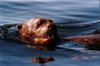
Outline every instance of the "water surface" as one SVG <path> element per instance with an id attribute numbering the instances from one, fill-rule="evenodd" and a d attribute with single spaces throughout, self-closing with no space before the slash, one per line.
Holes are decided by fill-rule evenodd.
<path id="1" fill-rule="evenodd" d="M 95 29 L 100 28 L 100 21 L 98 21 L 100 16 L 99 15 L 100 11 L 99 4 L 99 0 L 43 0 L 23 1 L 7 1 L 3 0 L 5 1 L 0 1 L 0 25 L 5 24 L 20 23 L 24 21 L 34 17 L 38 17 L 49 18 L 53 20 L 54 22 L 58 27 L 58 32 L 66 36 L 71 36 L 75 35 L 86 34 L 94 31 Z M 21 45 L 17 43 L 13 42 L 3 41 L 5 40 L 0 40 L 0 66 L 36 66 L 40 66 L 39 64 L 31 62 L 31 59 L 34 57 L 39 56 L 43 57 L 47 57 L 51 56 L 55 58 L 55 61 L 53 62 L 49 62 L 44 65 L 47 66 L 84 66 L 99 66 L 100 64 L 100 53 L 99 51 L 89 50 L 85 51 L 81 51 L 77 50 L 78 51 L 63 49 L 57 49 L 54 51 L 40 51 L 35 49 L 29 48 L 25 45 L 21 44 Z M 67 43 L 67 42 L 63 44 L 65 45 L 61 45 L 60 47 L 67 48 L 80 48 L 73 45 L 73 43 Z M 81 26 L 76 24 L 83 24 L 87 25 L 85 26 L 79 27 Z"/>

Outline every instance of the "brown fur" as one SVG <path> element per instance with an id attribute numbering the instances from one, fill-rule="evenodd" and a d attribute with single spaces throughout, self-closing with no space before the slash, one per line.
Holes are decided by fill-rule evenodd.
<path id="1" fill-rule="evenodd" d="M 100 34 L 90 34 L 88 35 L 83 35 L 77 36 L 67 37 L 64 39 L 70 41 L 74 42 L 79 43 L 86 46 L 86 47 L 94 49 L 100 49 Z"/>
<path id="2" fill-rule="evenodd" d="M 52 21 L 53 20 L 47 19 L 36 17 L 37 18 L 32 18 L 31 20 L 24 22 L 21 24 L 20 24 L 17 26 L 18 30 L 18 36 L 20 40 L 21 38 L 21 41 L 28 43 L 35 44 L 44 45 L 48 44 L 48 45 L 53 43 L 54 42 L 58 39 L 57 36 L 58 38 L 57 34 L 57 30 L 56 27 Z"/>

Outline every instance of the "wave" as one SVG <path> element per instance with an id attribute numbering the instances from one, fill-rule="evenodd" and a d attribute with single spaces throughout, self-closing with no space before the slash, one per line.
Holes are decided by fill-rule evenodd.
<path id="1" fill-rule="evenodd" d="M 86 27 L 98 24 L 99 22 L 100 24 L 100 20 L 97 20 L 93 21 L 86 22 L 78 23 L 59 23 L 58 22 L 57 27 L 66 27 L 64 28 L 68 27 L 71 28 L 76 27 L 77 28 L 82 27 Z"/>

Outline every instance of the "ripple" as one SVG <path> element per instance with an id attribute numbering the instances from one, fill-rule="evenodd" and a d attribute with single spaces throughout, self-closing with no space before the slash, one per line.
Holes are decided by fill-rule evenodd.
<path id="1" fill-rule="evenodd" d="M 1 15 L 0 17 L 4 17 L 9 18 L 8 20 L 3 18 L 3 20 L 2 24 L 4 21 L 7 22 L 12 19 L 12 22 L 15 22 L 23 19 L 24 18 L 26 19 L 31 18 L 35 16 L 46 17 L 51 18 L 53 19 L 55 23 L 62 22 L 67 22 L 64 20 L 79 20 L 80 22 L 85 21 L 95 20 L 99 18 L 99 14 L 98 16 L 99 10 L 98 1 L 94 1 L 92 0 L 91 3 L 88 1 L 82 1 L 78 0 L 72 1 L 74 0 L 69 1 L 63 0 L 62 1 L 58 0 L 59 1 L 53 0 L 46 0 L 48 1 L 41 0 L 43 1 L 37 0 L 33 0 L 35 1 L 24 2 L 16 1 L 18 2 L 10 1 L 11 2 L 7 1 L 3 2 L 3 0 L 0 4 Z M 1 20 L 2 22 L 2 19 Z M 13 21 L 14 20 L 16 21 Z"/>
<path id="2" fill-rule="evenodd" d="M 73 23 L 69 24 L 65 23 L 64 24 L 60 23 L 61 24 L 57 23 L 60 24 L 56 26 L 60 27 L 71 27 L 72 28 L 77 27 L 77 28 L 81 27 L 85 27 L 88 26 L 86 27 L 90 26 L 100 23 L 100 20 L 96 20 L 96 21 L 87 22 L 77 23 Z"/>

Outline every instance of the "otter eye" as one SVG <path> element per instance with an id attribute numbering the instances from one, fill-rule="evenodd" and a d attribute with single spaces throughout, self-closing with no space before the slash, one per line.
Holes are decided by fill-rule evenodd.
<path id="1" fill-rule="evenodd" d="M 19 31 L 22 27 L 22 25 L 20 23 L 18 26 L 17 24 L 17 29 L 19 29 Z"/>

